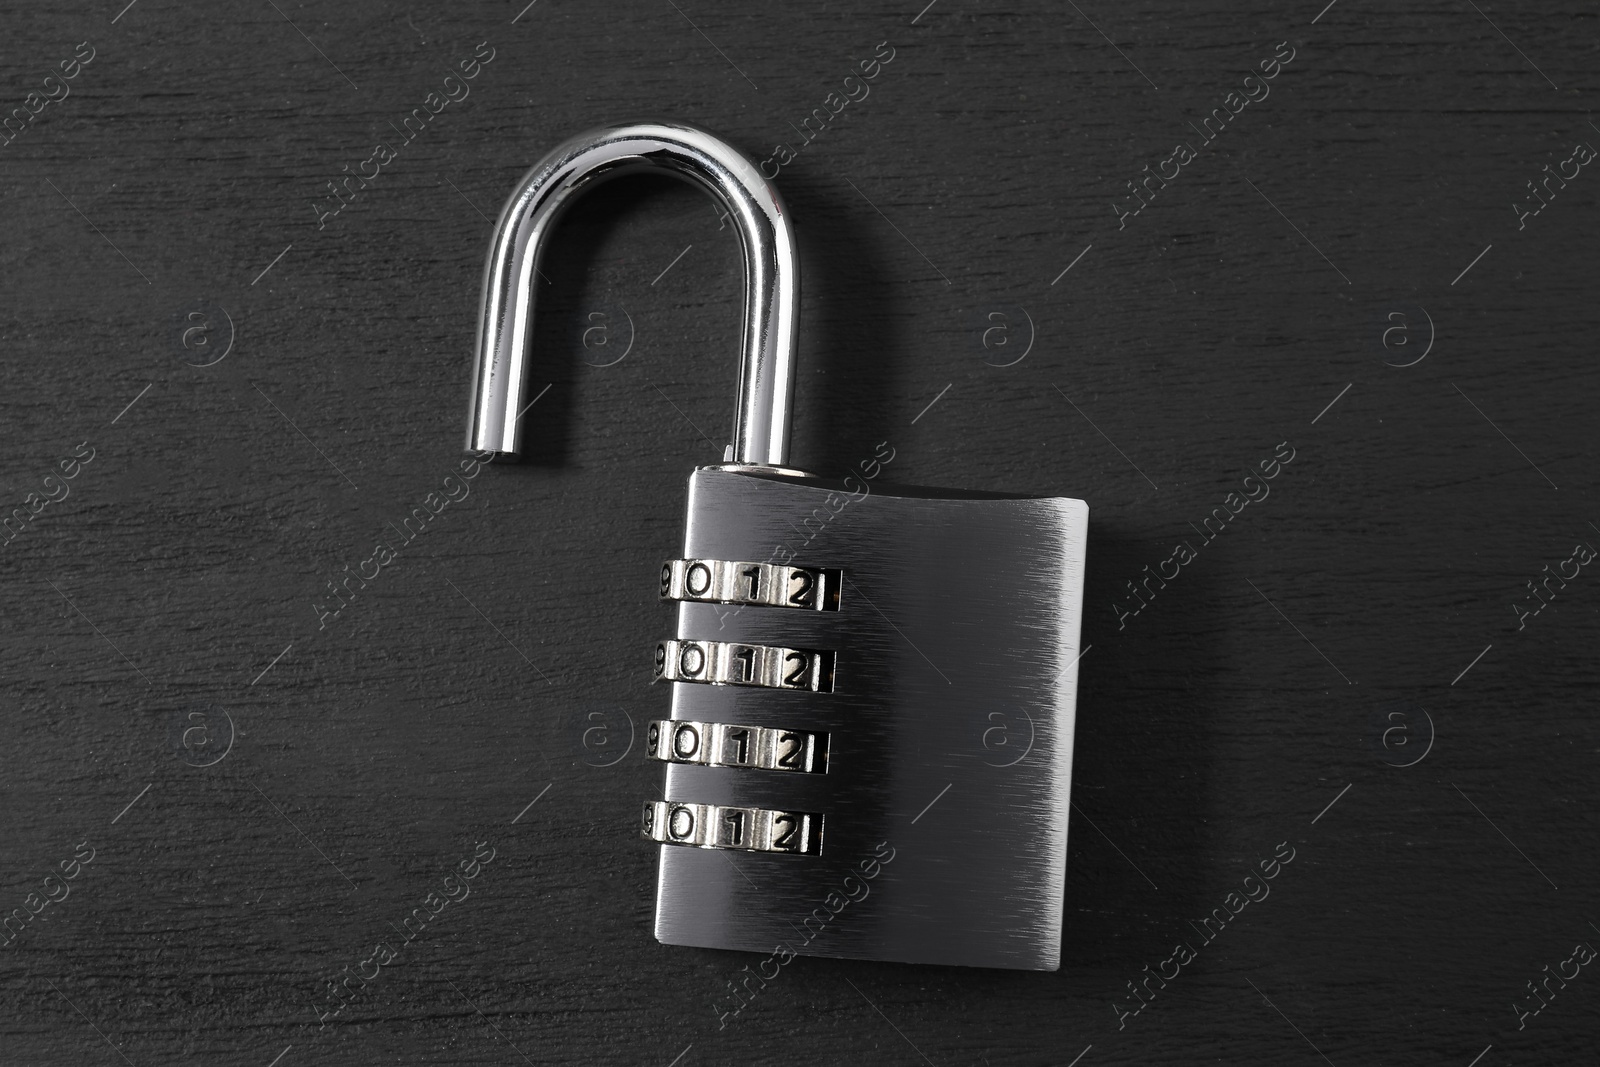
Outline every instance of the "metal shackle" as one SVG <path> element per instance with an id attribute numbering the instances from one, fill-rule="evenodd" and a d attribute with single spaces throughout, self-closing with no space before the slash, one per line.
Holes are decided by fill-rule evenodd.
<path id="1" fill-rule="evenodd" d="M 746 282 L 737 408 L 729 462 L 784 467 L 788 458 L 799 297 L 799 270 L 792 232 L 780 195 L 744 154 L 710 133 L 685 123 L 612 124 L 583 133 L 555 148 L 526 174 L 507 202 L 496 223 L 485 270 L 474 370 L 467 448 L 511 459 L 519 455 L 535 301 L 534 279 L 554 227 L 565 207 L 584 191 L 616 176 L 651 171 L 674 175 L 708 190 L 732 218 L 744 251 Z"/>

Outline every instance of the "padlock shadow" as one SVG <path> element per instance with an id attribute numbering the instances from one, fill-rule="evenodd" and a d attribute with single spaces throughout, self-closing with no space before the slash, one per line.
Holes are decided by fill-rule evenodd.
<path id="1" fill-rule="evenodd" d="M 1105 996 L 1129 1000 L 1123 984 L 1169 956 L 1178 940 L 1202 947 L 1188 920 L 1200 920 L 1222 901 L 1206 868 L 1215 865 L 1217 843 L 1210 825 L 1220 815 L 1215 773 L 1229 670 L 1217 604 L 1217 561 L 1200 558 L 1164 583 L 1155 572 L 1156 562 L 1167 558 L 1173 546 L 1138 535 L 1134 527 L 1091 519 L 1081 647 L 1073 789 L 1061 966 L 1077 982 L 1105 985 Z M 1132 580 L 1148 599 L 1142 602 L 1127 589 Z"/>

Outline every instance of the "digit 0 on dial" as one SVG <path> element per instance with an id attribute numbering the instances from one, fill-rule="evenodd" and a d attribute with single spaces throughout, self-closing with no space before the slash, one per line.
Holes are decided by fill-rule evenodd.
<path id="1" fill-rule="evenodd" d="M 658 644 L 655 653 L 655 671 L 657 679 L 711 684 L 751 686 L 819 692 L 832 692 L 834 676 L 834 654 L 828 651 L 814 651 L 727 642 L 669 639 Z"/>
<path id="2" fill-rule="evenodd" d="M 833 611 L 838 610 L 843 573 L 836 569 L 803 568 L 776 564 L 720 560 L 678 559 L 664 563 L 661 572 L 660 594 L 662 599 L 696 601 Z"/>
<path id="3" fill-rule="evenodd" d="M 683 802 L 653 801 L 643 805 L 640 836 L 659 843 L 763 852 L 798 854 L 816 854 L 821 852 L 823 817 L 819 814 L 790 812 L 759 808 Z"/>
<path id="4" fill-rule="evenodd" d="M 828 734 L 807 731 L 678 720 L 657 720 L 648 724 L 646 756 L 666 762 L 699 764 L 704 766 L 826 773 Z"/>

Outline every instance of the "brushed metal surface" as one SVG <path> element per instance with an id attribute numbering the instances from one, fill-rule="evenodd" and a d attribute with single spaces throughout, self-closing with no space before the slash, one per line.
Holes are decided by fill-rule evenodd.
<path id="1" fill-rule="evenodd" d="M 514 458 L 520 451 L 535 298 L 534 277 L 560 214 L 583 192 L 617 176 L 648 171 L 669 174 L 708 190 L 727 212 L 740 239 L 746 264 L 745 306 L 731 459 L 744 463 L 783 464 L 789 447 L 799 296 L 799 265 L 790 224 L 779 192 L 739 150 L 706 131 L 682 122 L 614 124 L 585 132 L 557 146 L 526 174 L 503 207 L 493 232 L 483 282 L 467 440 L 467 448 Z"/>
<path id="2" fill-rule="evenodd" d="M 827 822 L 821 855 L 796 857 L 660 845 L 655 935 L 665 943 L 772 953 L 782 944 L 799 954 L 912 962 L 1049 970 L 1059 966 L 1087 505 L 1075 499 L 1009 497 L 879 485 L 859 500 L 821 479 L 707 467 L 691 475 L 684 556 L 843 568 L 845 581 L 837 613 L 686 602 L 677 605 L 677 637 L 837 650 L 834 691 L 820 693 L 672 683 L 671 718 L 822 731 L 830 736 L 826 774 L 784 774 L 680 764 L 665 769 L 665 800 L 822 812 Z M 893 855 L 865 881 L 859 871 L 876 856 Z"/>

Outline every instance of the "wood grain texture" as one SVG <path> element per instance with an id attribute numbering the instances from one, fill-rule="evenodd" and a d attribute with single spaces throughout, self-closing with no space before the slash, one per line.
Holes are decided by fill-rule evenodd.
<path id="1" fill-rule="evenodd" d="M 1570 1063 L 1593 1057 L 1600 1028 L 1600 974 L 1585 966 L 1536 1016 L 1528 984 L 1599 938 L 1594 656 L 1600 576 L 1586 567 L 1518 630 L 1527 585 L 1600 538 L 1594 488 L 1597 173 L 1586 167 L 1518 228 L 1528 183 L 1600 136 L 1589 120 L 1598 15 L 1583 3 L 967 4 L 495 3 L 75 2 L 0 10 L 0 115 L 20 106 L 86 40 L 95 56 L 0 154 L 0 513 L 61 492 L 0 548 L 4 714 L 0 716 L 0 915 L 18 908 L 85 845 L 94 855 L 0 954 L 0 1062 L 7 1064 L 809 1064 Z M 620 182 L 581 204 L 561 233 L 539 323 L 533 463 L 486 470 L 324 628 L 313 605 L 458 467 L 487 221 L 527 167 L 558 140 L 606 120 L 688 119 L 767 159 L 882 41 L 895 58 L 780 174 L 804 261 L 796 464 L 837 472 L 891 440 L 896 481 L 1083 497 L 1092 522 L 1062 971 L 1047 976 L 798 959 L 724 1027 L 714 1007 L 750 956 L 662 947 L 650 935 L 655 855 L 635 838 L 636 806 L 660 786 L 627 732 L 667 708 L 647 653 L 669 622 L 653 577 L 679 540 L 688 469 L 718 457 L 729 424 L 740 295 L 737 241 L 701 195 L 666 183 Z M 368 958 L 481 842 L 496 856 L 343 1012 L 320 1026 L 327 982 Z M 1295 58 L 1123 226 L 1115 204 L 1283 41 Z M 357 169 L 482 41 L 494 57 L 347 207 L 318 228 L 329 182 Z M 1213 542 L 1195 529 L 1283 441 L 1296 458 Z M 1295 859 L 1209 943 L 1193 928 L 1283 842 Z M 1188 539 L 1197 555 L 1134 616 L 1127 588 Z M 1128 989 L 1182 940 L 1198 952 L 1142 1011 Z M 227 358 L 178 339 L 198 308 Z M 68 482 L 43 479 L 82 442 L 94 455 Z"/>

